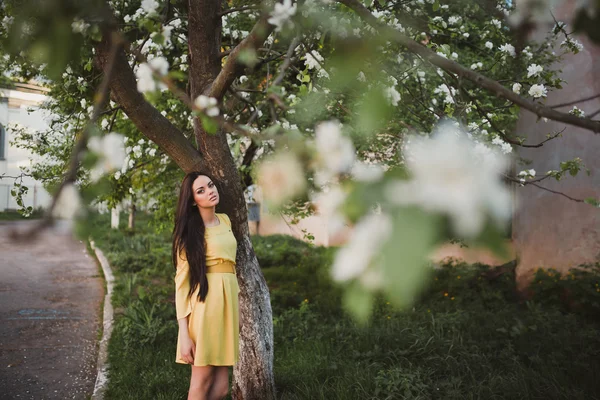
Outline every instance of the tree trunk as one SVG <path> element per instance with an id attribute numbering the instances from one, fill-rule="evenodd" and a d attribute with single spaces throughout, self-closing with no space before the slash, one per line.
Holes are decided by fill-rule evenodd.
<path id="1" fill-rule="evenodd" d="M 136 210 L 136 206 L 133 200 L 131 201 L 130 210 L 128 223 L 128 227 L 131 231 L 132 230 L 135 228 L 135 220 Z"/>

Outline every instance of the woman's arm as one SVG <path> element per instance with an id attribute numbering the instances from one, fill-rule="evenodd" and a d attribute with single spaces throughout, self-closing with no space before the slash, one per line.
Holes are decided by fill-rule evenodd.
<path id="1" fill-rule="evenodd" d="M 178 255 L 178 259 L 177 270 L 175 278 L 176 294 L 176 311 L 179 330 L 180 353 L 183 360 L 193 365 L 195 354 L 195 345 L 189 334 L 188 323 L 188 317 L 191 313 L 191 302 L 188 296 L 190 287 L 189 276 L 189 265 L 184 253 Z"/>
<path id="2" fill-rule="evenodd" d="M 178 321 L 181 327 L 181 319 L 185 318 L 187 323 L 187 317 L 191 312 L 191 301 L 188 296 L 190 288 L 190 282 L 189 265 L 184 252 L 178 255 L 177 273 L 176 271 L 175 282 L 176 312 Z"/>

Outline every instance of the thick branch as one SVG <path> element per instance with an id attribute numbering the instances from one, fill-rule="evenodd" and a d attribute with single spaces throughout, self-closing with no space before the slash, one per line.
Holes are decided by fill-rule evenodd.
<path id="1" fill-rule="evenodd" d="M 155 143 L 179 165 L 186 172 L 197 169 L 203 163 L 200 155 L 187 138 L 166 118 L 154 107 L 146 101 L 144 97 L 137 89 L 136 79 L 125 55 L 124 51 L 120 50 L 115 60 L 115 72 L 111 78 L 110 85 L 112 96 L 139 130 L 146 136 Z M 106 32 L 102 40 L 96 47 L 96 61 L 105 72 L 108 65 L 108 55 L 111 44 L 110 33 Z"/>
<path id="2" fill-rule="evenodd" d="M 239 43 L 234 50 L 230 53 L 224 66 L 212 84 L 209 90 L 205 91 L 205 94 L 218 99 L 222 99 L 227 90 L 236 78 L 242 75 L 245 68 L 245 66 L 239 62 L 240 55 L 247 51 L 256 51 L 264 42 L 274 29 L 274 26 L 267 23 L 268 15 L 263 15 L 246 38 Z"/>
<path id="3" fill-rule="evenodd" d="M 588 118 L 581 118 L 567 113 L 559 112 L 548 107 L 524 98 L 518 95 L 511 90 L 506 88 L 497 82 L 465 67 L 451 60 L 445 58 L 438 55 L 430 49 L 420 44 L 398 31 L 385 25 L 375 18 L 368 9 L 357 0 L 337 0 L 341 3 L 353 10 L 370 25 L 377 29 L 392 40 L 404 46 L 410 51 L 419 55 L 433 64 L 448 71 L 473 82 L 477 85 L 530 111 L 539 116 L 587 129 L 596 133 L 600 133 L 600 121 L 595 121 Z"/>

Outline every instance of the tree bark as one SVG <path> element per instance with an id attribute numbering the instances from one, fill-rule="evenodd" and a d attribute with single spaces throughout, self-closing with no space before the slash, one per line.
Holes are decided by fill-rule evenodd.
<path id="1" fill-rule="evenodd" d="M 131 231 L 132 230 L 135 228 L 135 220 L 136 210 L 136 206 L 133 200 L 133 198 L 130 205 L 130 209 L 128 221 L 128 227 Z"/>

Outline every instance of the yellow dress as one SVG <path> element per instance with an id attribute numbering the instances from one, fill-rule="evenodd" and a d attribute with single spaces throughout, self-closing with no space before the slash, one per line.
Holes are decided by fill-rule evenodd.
<path id="1" fill-rule="evenodd" d="M 206 227 L 205 233 L 207 258 L 207 277 L 209 288 L 205 302 L 199 302 L 197 298 L 199 286 L 189 299 L 188 295 L 190 287 L 189 276 L 189 265 L 184 254 L 180 255 L 175 278 L 177 320 L 188 316 L 188 327 L 190 335 L 196 346 L 194 361 L 194 366 L 204 366 L 209 365 L 220 366 L 235 365 L 239 358 L 239 310 L 238 299 L 239 289 L 235 267 L 237 243 L 232 231 L 229 217 L 223 213 L 216 213 L 221 224 L 211 227 Z M 176 363 L 189 364 L 181 358 L 179 334 L 177 340 Z"/>

